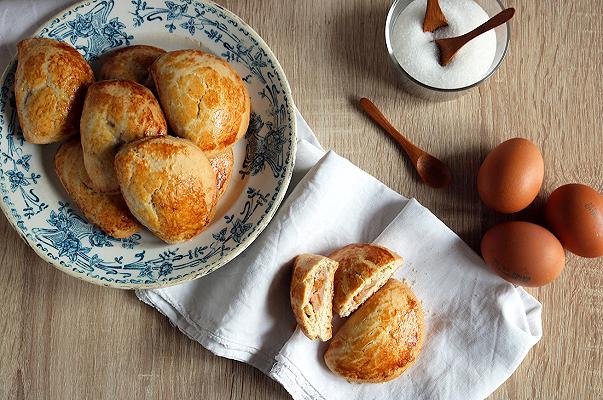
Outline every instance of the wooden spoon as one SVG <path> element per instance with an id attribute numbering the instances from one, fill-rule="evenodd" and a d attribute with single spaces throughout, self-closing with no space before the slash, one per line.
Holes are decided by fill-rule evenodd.
<path id="1" fill-rule="evenodd" d="M 439 5 L 439 0 L 428 0 L 424 19 L 423 24 L 423 32 L 433 32 L 439 28 L 447 26 L 448 22 Z"/>
<path id="2" fill-rule="evenodd" d="M 362 98 L 360 101 L 361 108 L 399 144 L 410 158 L 420 177 L 427 185 L 436 188 L 440 188 L 446 186 L 451 180 L 451 172 L 447 165 L 423 150 L 414 145 L 397 130 L 392 125 L 374 104 L 366 98 Z"/>
<path id="3" fill-rule="evenodd" d="M 463 35 L 451 38 L 441 39 L 435 40 L 436 45 L 439 47 L 440 55 L 440 64 L 445 67 L 452 59 L 459 49 L 471 40 L 480 35 L 510 20 L 513 16 L 515 12 L 515 8 L 507 8 L 488 20 L 488 21 L 469 32 Z"/>

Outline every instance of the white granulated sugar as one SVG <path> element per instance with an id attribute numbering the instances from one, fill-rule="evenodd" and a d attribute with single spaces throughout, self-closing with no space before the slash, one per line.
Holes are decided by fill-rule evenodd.
<path id="1" fill-rule="evenodd" d="M 415 79 L 423 83 L 437 88 L 450 89 L 468 86 L 478 81 L 488 73 L 495 57 L 497 43 L 494 30 L 489 31 L 472 40 L 459 50 L 451 62 L 445 68 L 439 64 L 439 51 L 434 39 L 455 37 L 467 33 L 488 20 L 489 16 L 479 5 L 472 0 L 440 0 L 440 6 L 448 21 L 449 26 L 438 29 L 434 32 L 423 32 L 422 28 L 427 0 L 415 0 L 407 6 L 395 22 L 391 39 L 394 55 L 404 70 Z"/>

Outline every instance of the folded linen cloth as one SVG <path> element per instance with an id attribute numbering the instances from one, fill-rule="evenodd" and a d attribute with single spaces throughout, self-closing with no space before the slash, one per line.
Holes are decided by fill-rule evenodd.
<path id="1" fill-rule="evenodd" d="M 333 152 L 324 153 L 308 126 L 298 112 L 298 153 L 290 193 L 269 225 L 253 244 L 234 260 L 214 273 L 194 281 L 167 288 L 136 292 L 140 299 L 156 308 L 184 333 L 217 355 L 249 363 L 281 383 L 295 399 L 480 399 L 489 395 L 512 374 L 529 350 L 541 337 L 541 304 L 522 289 L 515 287 L 489 271 L 481 259 L 453 232 L 415 200 L 408 200 Z M 405 263 L 395 276 L 407 281 L 423 304 L 426 322 L 426 336 L 423 350 L 414 366 L 398 379 L 382 384 L 352 384 L 330 373 L 321 357 L 328 345 L 308 340 L 296 327 L 289 301 L 290 275 L 293 257 L 304 252 L 326 254 L 351 242 L 375 242 L 389 247 L 404 257 Z"/>

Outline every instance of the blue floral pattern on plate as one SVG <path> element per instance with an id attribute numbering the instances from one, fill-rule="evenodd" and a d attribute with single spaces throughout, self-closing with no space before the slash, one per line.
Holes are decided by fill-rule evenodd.
<path id="1" fill-rule="evenodd" d="M 55 152 L 52 146 L 36 146 L 23 141 L 18 122 L 13 91 L 15 62 L 7 68 L 0 86 L 0 204 L 7 217 L 27 243 L 43 258 L 65 272 L 97 284 L 123 288 L 141 288 L 167 286 L 210 273 L 232 259 L 249 245 L 267 224 L 283 197 L 291 176 L 295 152 L 295 121 L 289 87 L 283 72 L 269 49 L 257 34 L 236 16 L 214 3 L 202 1 L 132 0 L 128 2 L 109 0 L 93 0 L 80 3 L 66 10 L 44 25 L 36 35 L 69 42 L 91 62 L 107 51 L 134 43 L 148 35 L 189 35 L 207 49 L 229 61 L 239 72 L 248 86 L 252 99 L 253 112 L 249 129 L 245 136 L 245 154 L 241 153 L 242 162 L 237 183 L 244 189 L 227 211 L 196 239 L 174 246 L 160 243 L 145 231 L 125 239 L 116 239 L 108 236 L 85 220 L 75 206 L 71 205 L 55 176 L 48 158 Z"/>

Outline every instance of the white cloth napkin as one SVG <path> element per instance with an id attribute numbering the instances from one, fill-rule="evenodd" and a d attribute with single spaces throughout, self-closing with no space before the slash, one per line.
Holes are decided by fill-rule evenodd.
<path id="1" fill-rule="evenodd" d="M 298 152 L 292 190 L 267 228 L 250 247 L 234 260 L 214 273 L 194 281 L 169 288 L 136 292 L 139 298 L 162 312 L 183 332 L 217 355 L 249 363 L 281 383 L 295 399 L 481 399 L 489 395 L 512 374 L 529 350 L 541 337 L 541 304 L 521 288 L 517 288 L 490 272 L 481 259 L 453 232 L 414 199 L 408 200 L 333 152 L 324 153 L 308 126 L 298 113 Z M 393 249 L 406 259 L 396 277 L 407 281 L 422 302 L 426 317 L 427 332 L 423 350 L 414 366 L 398 379 L 385 384 L 351 384 L 329 372 L 321 358 L 327 345 L 308 340 L 296 327 L 289 301 L 289 288 L 292 260 L 297 254 L 305 252 L 324 254 L 352 242 L 375 242 Z"/>

